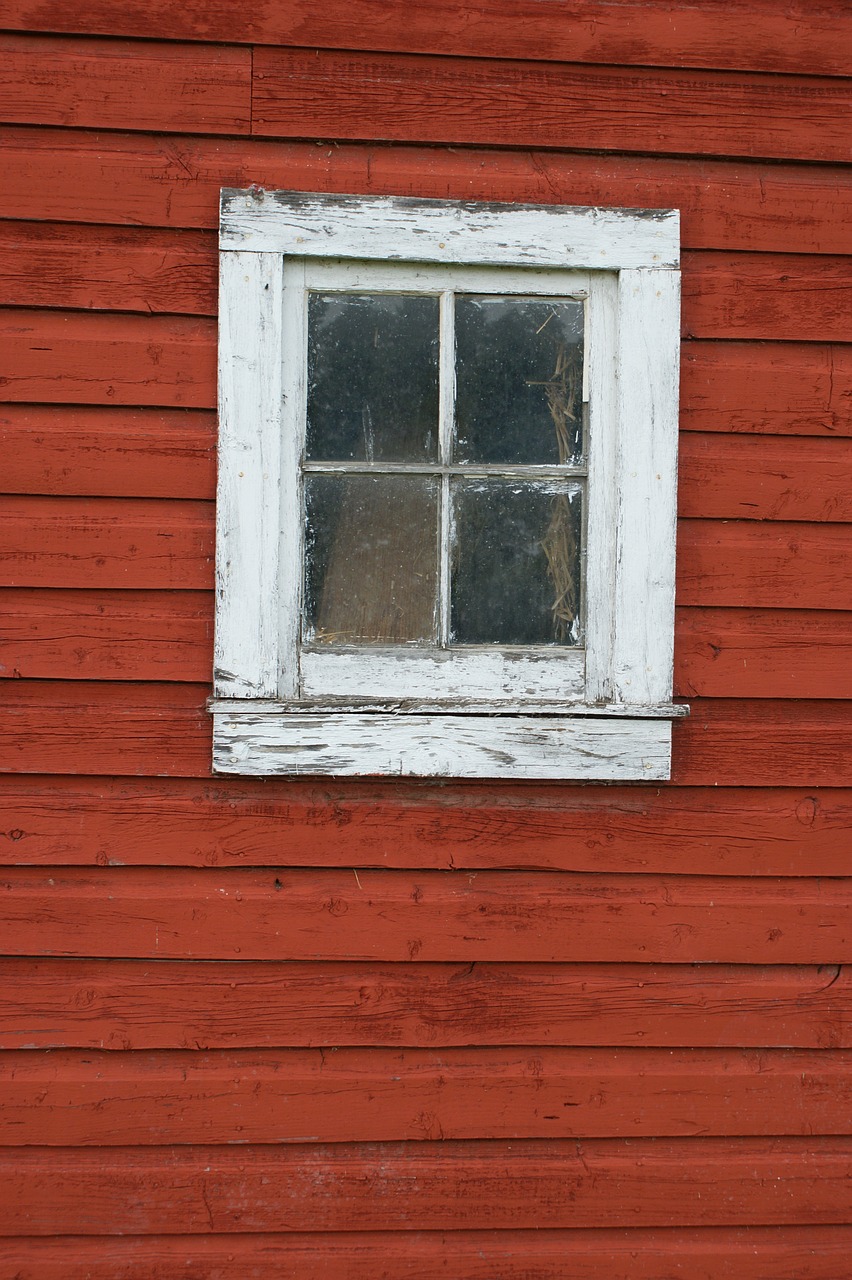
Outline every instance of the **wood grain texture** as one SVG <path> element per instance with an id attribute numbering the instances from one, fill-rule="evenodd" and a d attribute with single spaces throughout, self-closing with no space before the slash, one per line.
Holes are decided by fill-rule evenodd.
<path id="1" fill-rule="evenodd" d="M 0 922 L 6 955 L 109 957 L 116 954 L 135 959 L 449 961 L 845 964 L 852 962 L 852 880 L 758 880 L 539 872 L 409 872 L 381 870 L 259 870 L 111 869 L 107 870 L 7 868 L 0 882 Z"/>
<path id="2" fill-rule="evenodd" d="M 150 41 L 91 40 L 32 35 L 3 34 L 0 40 L 0 118 L 16 123 L 168 131 L 175 129 L 212 133 L 248 132 L 251 118 L 251 54 L 249 50 L 179 45 Z M 162 34 L 152 28 L 147 35 Z"/>
<path id="3" fill-rule="evenodd" d="M 216 401 L 216 331 L 213 319 L 174 316 L 94 315 L 78 312 L 15 309 L 0 312 L 0 395 L 12 403 L 151 406 L 213 409 Z M 686 431 L 839 436 L 852 435 L 852 345 L 689 341 L 682 344 L 681 391 L 681 429 Z"/>
<path id="4" fill-rule="evenodd" d="M 212 586 L 213 504 L 194 501 L 8 495 L 2 499 L 3 520 L 0 548 L 1 581 L 4 586 L 127 589 L 208 589 Z M 848 525 L 831 523 L 732 521 L 681 519 L 678 524 L 678 604 L 707 607 L 752 607 L 806 609 L 835 609 L 849 599 L 852 532 Z"/>
<path id="5" fill-rule="evenodd" d="M 211 726 L 204 686 L 13 680 L 4 685 L 4 740 L 0 741 L 0 770 L 33 773 L 80 773 L 190 777 L 211 776 Z M 845 702 L 716 699 L 694 702 L 691 716 L 674 724 L 672 780 L 682 786 L 846 786 L 852 766 L 852 728 Z M 79 743 L 86 741 L 85 759 L 81 759 Z"/>
<path id="6" fill-rule="evenodd" d="M 205 232 L 170 232 L 32 222 L 0 222 L 0 304 L 24 306 L 205 315 L 216 315 L 217 250 L 214 236 Z"/>
<path id="7" fill-rule="evenodd" d="M 849 602 L 852 589 L 852 530 L 848 525 L 795 522 L 721 522 L 686 519 L 678 522 L 678 601 L 680 605 L 822 609 L 836 609 Z"/>
<path id="8" fill-rule="evenodd" d="M 852 616 L 849 612 L 808 610 L 683 608 L 678 610 L 675 638 L 675 690 L 678 697 L 852 698 Z"/>
<path id="9" fill-rule="evenodd" d="M 666 717 L 567 715 L 540 716 L 518 712 L 506 717 L 483 712 L 462 715 L 438 711 L 400 717 L 395 709 L 341 715 L 330 709 L 316 714 L 285 710 L 275 714 L 257 714 L 251 709 L 229 710 L 226 701 L 217 703 L 213 719 L 213 770 L 215 774 L 365 776 L 467 778 L 500 778 L 511 781 L 546 779 L 600 781 L 669 780 L 671 760 L 671 721 Z"/>
<path id="10" fill-rule="evenodd" d="M 85 498 L 29 497 L 14 495 L 0 498 L 3 532 L 0 536 L 0 580 L 3 584 L 48 587 L 130 586 L 142 589 L 202 589 L 211 587 L 213 558 L 212 503 L 138 499 L 92 500 Z"/>
<path id="11" fill-rule="evenodd" d="M 847 122 L 850 99 L 848 85 L 831 78 L 751 76 L 743 73 L 590 67 L 569 63 L 558 66 L 537 62 L 474 60 L 256 47 L 252 65 L 252 134 L 261 136 L 504 145 L 847 162 L 850 154 Z"/>
<path id="12" fill-rule="evenodd" d="M 4 1105 L 0 1115 L 0 1146 L 110 1146 L 182 1144 L 400 1141 L 592 1137 L 693 1137 L 849 1134 L 852 1130 L 852 1076 L 849 1052 L 819 1050 L 463 1048 L 442 1051 L 340 1048 L 333 1052 L 294 1049 L 200 1052 L 7 1051 L 0 1060 Z"/>
<path id="13" fill-rule="evenodd" d="M 724 699 L 695 701 L 690 719 L 675 726 L 672 780 L 681 784 L 715 783 L 736 785 L 738 774 L 743 782 L 759 782 L 757 777 L 748 780 L 750 756 L 763 757 L 755 766 L 760 784 L 781 786 L 806 780 L 813 785 L 839 785 L 852 766 L 852 725 L 848 705 L 842 702 L 798 701 L 774 702 Z"/>
<path id="14" fill-rule="evenodd" d="M 213 499 L 215 495 L 215 460 L 216 416 L 210 411 L 199 411 L 45 405 L 0 405 L 0 445 L 4 453 L 2 488 L 6 493 L 39 494 Z"/>
<path id="15" fill-rule="evenodd" d="M 271 1273 L 283 1280 L 434 1280 L 452 1254 L 453 1280 L 564 1280 L 566 1264 L 573 1280 L 668 1280 L 675 1276 L 690 1280 L 805 1280 L 837 1280 L 848 1260 L 852 1230 L 846 1226 L 818 1226 L 675 1229 L 602 1229 L 423 1232 L 409 1230 L 389 1232 L 185 1235 L 104 1237 L 21 1237 L 0 1239 L 0 1263 L 25 1280 L 68 1280 L 70 1274 L 92 1280 L 241 1280 L 263 1280 Z"/>
<path id="16" fill-rule="evenodd" d="M 680 208 L 683 246 L 694 249 L 771 251 L 783 254 L 845 254 L 849 252 L 850 187 L 844 166 L 751 163 L 708 159 L 700 161 L 611 154 L 603 156 L 547 150 L 524 151 L 358 144 L 318 146 L 315 142 L 213 139 L 42 129 L 5 127 L 0 132 L 7 160 L 0 200 L 3 217 L 86 223 L 194 228 L 216 228 L 220 187 L 246 187 L 255 181 L 266 188 L 619 207 Z"/>
<path id="17" fill-rule="evenodd" d="M 0 440 L 6 453 L 2 482 L 4 492 L 68 495 L 212 498 L 215 492 L 215 418 L 211 413 L 176 410 L 8 404 L 0 406 Z M 721 430 L 682 433 L 679 448 L 679 507 L 683 516 L 831 521 L 848 520 L 852 509 L 852 460 L 848 438 L 835 431 L 830 439 L 747 439 L 742 432 L 730 440 L 720 440 Z M 821 425 L 816 417 L 801 424 L 803 429 Z M 757 358 L 766 347 L 752 347 Z"/>
<path id="18" fill-rule="evenodd" d="M 216 370 L 215 322 L 211 319 L 21 310 L 0 312 L 0 350 L 4 354 L 0 374 L 0 392 L 6 401 L 70 404 L 157 406 L 180 408 L 215 408 Z"/>
<path id="19" fill-rule="evenodd" d="M 165 591 L 103 591 L 96 589 L 0 588 L 0 678 L 11 678 L 208 682 L 212 671 L 212 597 L 209 593 Z M 852 619 L 847 612 L 768 609 L 683 608 L 677 611 L 675 637 L 675 697 L 852 698 Z"/>
<path id="20" fill-rule="evenodd" d="M 78 1048 L 111 1050 L 361 1046 L 438 1047 L 481 1045 L 704 1047 L 836 1049 L 852 1047 L 852 972 L 849 967 L 613 964 L 452 964 L 340 962 L 305 963 L 84 960 L 6 958 L 0 961 L 0 1047 L 7 1049 Z"/>
<path id="21" fill-rule="evenodd" d="M 347 5 L 333 0 L 320 11 L 301 0 L 285 4 L 262 4 L 247 10 L 217 7 L 195 0 L 176 10 L 161 0 L 144 4 L 137 0 L 117 8 L 107 0 L 88 0 L 70 5 L 61 0 L 10 0 L 3 22 L 12 29 L 193 40 L 419 52 L 445 54 L 656 65 L 727 67 L 770 71 L 842 74 L 848 71 L 848 15 L 841 3 L 789 4 L 782 10 L 758 0 L 741 0 L 734 4 L 706 2 L 696 12 L 659 0 L 651 4 L 622 0 L 615 5 L 588 0 L 553 14 L 531 0 L 479 4 L 473 11 L 454 0 L 429 0 L 404 17 L 392 0 L 355 0 Z"/>
<path id="22" fill-rule="evenodd" d="M 852 346 L 793 343 L 758 344 L 738 341 L 722 342 L 697 341 L 683 343 L 681 370 L 681 430 L 759 434 L 846 436 L 852 434 Z"/>
<path id="23" fill-rule="evenodd" d="M 165 591 L 105 593 L 95 590 L 0 589 L 0 678 L 32 677 L 41 679 L 146 680 L 204 681 L 211 679 L 213 632 L 212 599 L 209 593 Z"/>
<path id="24" fill-rule="evenodd" d="M 731 435 L 722 439 L 718 433 L 682 433 L 679 445 L 678 507 L 681 517 L 842 522 L 852 520 L 852 440 Z"/>
<path id="25" fill-rule="evenodd" d="M 0 835 L 0 859 L 4 865 L 153 866 L 296 866 L 571 870 L 587 872 L 767 876 L 848 876 L 848 830 L 852 822 L 852 790 L 757 789 L 738 786 L 701 788 L 529 785 L 508 790 L 500 784 L 463 784 L 452 788 L 426 783 L 394 782 L 381 783 L 283 780 L 224 779 L 203 783 L 189 780 L 0 776 L 4 829 Z"/>
<path id="26" fill-rule="evenodd" d="M 716 254 L 689 253 L 683 263 L 683 299 L 682 326 L 684 335 L 705 338 L 771 338 L 775 340 L 852 342 L 852 263 L 849 258 L 796 255 Z"/>
<path id="27" fill-rule="evenodd" d="M 850 1138 L 710 1139 L 544 1141 L 343 1145 L 145 1150 L 25 1150 L 0 1154 L 0 1178 L 7 1189 L 0 1211 L 0 1232 L 7 1235 L 69 1233 L 89 1235 L 178 1231 L 198 1234 L 256 1231 L 424 1229 L 451 1230 L 468 1227 L 472 1217 L 494 1229 L 687 1226 L 831 1224 L 845 1221 L 852 1205 L 848 1174 Z"/>

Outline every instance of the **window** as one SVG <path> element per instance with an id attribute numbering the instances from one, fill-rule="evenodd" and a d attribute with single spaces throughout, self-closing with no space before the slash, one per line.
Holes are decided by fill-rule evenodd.
<path id="1" fill-rule="evenodd" d="M 683 710 L 671 704 L 678 353 L 678 212 L 618 211 L 262 192 L 223 191 L 221 240 L 220 399 L 214 766 L 223 772 L 614 779 L 658 779 L 670 776 L 671 719 Z"/>

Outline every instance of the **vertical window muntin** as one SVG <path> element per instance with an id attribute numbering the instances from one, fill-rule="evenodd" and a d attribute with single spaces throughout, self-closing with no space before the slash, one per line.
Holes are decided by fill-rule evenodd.
<path id="1" fill-rule="evenodd" d="M 549 657 L 583 649 L 586 604 L 585 571 L 589 462 L 588 281 L 576 272 L 543 273 L 529 270 L 431 269 L 390 268 L 337 263 L 310 269 L 301 301 L 307 316 L 313 296 L 368 299 L 395 296 L 415 299 L 433 297 L 439 301 L 438 460 L 374 460 L 367 449 L 362 459 L 318 459 L 302 437 L 299 506 L 304 514 L 305 490 L 323 472 L 333 475 L 434 477 L 439 481 L 436 627 L 432 637 L 414 636 L 408 641 L 376 635 L 374 646 L 400 645 L 407 654 L 417 645 L 427 652 L 448 651 L 457 657 L 481 647 L 520 657 L 538 652 Z M 457 459 L 460 443 L 456 413 L 457 357 L 455 323 L 458 306 L 503 304 L 508 314 L 516 302 L 527 308 L 544 308 L 542 330 L 560 308 L 581 307 L 582 363 L 574 412 L 580 414 L 581 456 L 562 456 L 556 461 L 495 462 Z M 496 494 L 512 489 L 545 495 L 570 508 L 579 544 L 575 571 L 577 600 L 569 634 L 563 618 L 561 635 L 505 638 L 478 636 L 466 640 L 453 632 L 453 540 L 458 500 L 477 483 Z M 333 627 L 326 635 L 309 621 L 310 600 L 302 600 L 302 651 L 348 648 L 345 635 Z M 301 560 L 311 551 L 305 544 L 305 514 L 300 527 Z M 371 644 L 356 640 L 350 651 L 369 651 Z M 439 288 L 432 283 L 439 273 L 451 287 Z M 335 278 L 347 270 L 357 278 L 344 282 Z M 305 321 L 302 328 L 306 349 L 311 341 Z"/>

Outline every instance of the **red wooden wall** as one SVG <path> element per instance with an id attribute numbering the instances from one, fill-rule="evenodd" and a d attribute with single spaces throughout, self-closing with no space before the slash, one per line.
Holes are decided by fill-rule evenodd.
<path id="1" fill-rule="evenodd" d="M 3 686 L 0 984 L 0 1275 L 25 1280 L 248 1280 L 432 1280 L 836 1280 L 850 1274 L 852 1186 L 852 839 L 852 602 L 852 317 L 849 263 L 849 9 L 843 0 L 572 0 L 333 0 L 216 4 L 201 0 L 4 0 L 0 44 L 0 226 Z M 676 691 L 694 710 L 676 729 L 672 786 L 455 785 L 222 780 L 210 777 L 209 677 L 211 671 L 217 191 L 254 182 L 280 188 L 682 208 L 684 251 L 683 366 Z"/>

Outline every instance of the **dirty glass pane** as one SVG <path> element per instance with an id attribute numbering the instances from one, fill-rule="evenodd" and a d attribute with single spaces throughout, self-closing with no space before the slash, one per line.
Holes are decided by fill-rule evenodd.
<path id="1" fill-rule="evenodd" d="M 582 489 L 575 483 L 548 481 L 479 480 L 470 478 L 451 482 L 452 514 L 451 581 L 451 641 L 456 644 L 569 645 L 580 642 Z"/>
<path id="2" fill-rule="evenodd" d="M 348 475 L 321 475 L 306 476 L 306 575 L 303 631 L 306 642 L 346 645 L 435 642 L 439 481 L 431 477 Z"/>
<path id="3" fill-rule="evenodd" d="M 437 458 L 439 305 L 437 297 L 378 294 L 358 295 L 310 293 L 308 309 L 308 366 L 306 455 L 309 460 L 344 461 L 429 462 Z"/>
<path id="4" fill-rule="evenodd" d="M 584 447 L 582 424 L 583 302 L 574 300 L 459 296 L 455 308 L 457 387 L 455 461 L 496 464 L 581 464 Z"/>

